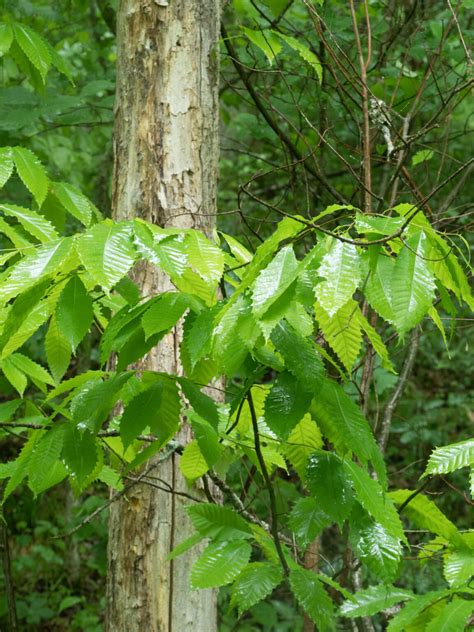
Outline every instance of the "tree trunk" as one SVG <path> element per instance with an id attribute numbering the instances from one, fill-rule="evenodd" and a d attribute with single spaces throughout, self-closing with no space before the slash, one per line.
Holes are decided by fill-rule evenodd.
<path id="1" fill-rule="evenodd" d="M 115 151 L 115 169 L 113 199 L 114 218 L 118 220 L 139 217 L 162 226 L 197 228 L 209 234 L 214 221 L 218 160 L 218 42 L 220 15 L 218 0 L 121 0 L 117 20 L 118 52 L 116 114 L 114 135 Z M 181 497 L 138 484 L 120 501 L 112 504 L 110 514 L 108 563 L 106 627 L 107 631 L 148 632 L 213 632 L 217 629 L 216 612 L 216 592 L 211 590 L 192 592 L 189 587 L 189 570 L 200 551 L 194 549 L 171 562 L 166 560 L 170 550 L 192 533 Z M 140 362 L 146 369 L 179 373 L 179 332 L 174 332 Z M 156 294 L 170 288 L 169 281 L 153 267 L 144 265 L 134 272 L 134 280 L 140 284 L 144 295 Z M 174 455 L 154 469 L 152 474 L 167 483 L 176 491 L 186 490 L 186 484 L 178 468 L 178 456 Z M 189 430 L 184 429 L 180 440 L 188 440 Z"/>

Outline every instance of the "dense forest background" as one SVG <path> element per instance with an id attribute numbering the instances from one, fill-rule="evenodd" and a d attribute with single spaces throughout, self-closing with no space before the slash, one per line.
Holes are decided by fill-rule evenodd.
<path id="1" fill-rule="evenodd" d="M 234 0 L 225 4 L 221 48 L 221 146 L 218 229 L 238 237 L 252 252 L 284 216 L 298 214 L 310 220 L 331 204 L 361 206 L 366 194 L 363 170 L 364 148 L 360 142 L 362 122 L 357 45 L 349 4 L 339 0 L 312 3 L 288 0 Z M 472 61 L 467 46 L 474 36 L 473 3 L 438 0 L 370 1 L 369 5 L 372 49 L 367 71 L 371 88 L 372 207 L 375 213 L 402 202 L 419 203 L 435 228 L 449 237 L 451 248 L 468 266 L 472 247 L 472 123 Z M 70 77 L 51 71 L 45 87 L 38 85 L 19 46 L 0 62 L 0 146 L 25 146 L 36 153 L 53 180 L 66 180 L 84 193 L 108 217 L 111 213 L 111 192 L 116 49 L 115 38 L 116 2 L 104 0 L 18 0 L 4 3 L 0 16 L 2 23 L 21 22 L 43 36 L 64 61 Z M 3 542 L 8 542 L 20 630 L 102 630 L 106 565 L 107 509 L 87 520 L 108 499 L 107 487 L 99 482 L 77 495 L 66 482 L 36 498 L 24 484 L 4 504 Z M 413 362 L 392 417 L 386 455 L 390 484 L 399 489 L 416 489 L 433 447 L 454 443 L 472 436 L 472 314 L 467 307 L 454 307 L 446 297 L 439 311 L 445 338 L 431 318 L 425 317 L 416 333 L 390 345 L 391 358 L 399 371 L 412 348 Z M 303 630 L 303 616 L 290 593 L 280 588 L 238 620 L 236 609 L 229 609 L 229 590 L 223 587 L 219 595 L 220 630 Z M 472 504 L 465 470 L 431 479 L 426 492 L 461 531 L 472 528 Z M 442 558 L 424 564 L 416 543 L 402 561 L 401 584 L 421 594 L 444 587 Z M 378 364 L 362 406 L 377 432 L 399 377 Z M 68 370 L 69 376 L 100 365 L 96 338 L 86 336 Z M 23 442 L 21 431 L 4 428 L 0 430 L 2 463 L 15 457 Z M 259 484 L 249 475 L 251 464 L 231 472 L 230 485 L 244 482 L 245 500 L 258 498 Z M 6 185 L 2 196 L 15 204 L 28 207 L 29 195 L 16 175 Z M 16 395 L 13 387 L 4 376 L 0 376 L 0 421 L 7 421 L 6 403 Z M 283 516 L 292 501 L 292 487 L 283 475 L 278 486 L 278 509 Z M 360 395 L 363 363 L 355 363 L 347 389 L 356 400 Z M 46 363 L 40 334 L 27 341 L 28 354 L 39 363 Z M 329 529 L 319 543 L 323 556 L 334 558 L 337 545 Z M 53 200 L 46 201 L 49 219 L 61 227 L 65 219 Z M 6 591 L 0 589 L 0 628 L 7 626 Z M 322 225 L 329 231 L 345 221 L 342 211 Z M 311 49 L 319 61 L 303 59 Z M 376 629 L 385 629 L 383 620 L 375 620 Z M 355 7 L 362 24 L 362 5 Z M 409 118 L 410 128 L 404 136 L 404 124 Z"/>

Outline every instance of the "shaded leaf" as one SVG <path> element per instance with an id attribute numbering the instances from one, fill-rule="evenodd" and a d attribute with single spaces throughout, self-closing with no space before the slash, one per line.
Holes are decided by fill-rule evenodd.
<path id="1" fill-rule="evenodd" d="M 275 432 L 278 437 L 282 439 L 286 439 L 299 421 L 300 421 L 309 408 L 314 394 L 310 391 L 305 389 L 297 379 L 290 373 L 286 372 L 279 374 L 274 382 L 268 395 L 265 400 L 265 420 L 271 430 Z"/>
<path id="2" fill-rule="evenodd" d="M 91 224 L 93 213 L 96 210 L 91 201 L 76 188 L 67 183 L 61 182 L 54 182 L 54 194 L 68 212 L 74 217 L 80 221 L 83 225 L 87 227 Z"/>
<path id="3" fill-rule="evenodd" d="M 142 325 L 145 332 L 146 339 L 157 333 L 169 330 L 175 325 L 189 305 L 189 302 L 186 296 L 180 293 L 172 292 L 167 292 L 159 296 L 158 300 L 154 301 L 142 317 Z"/>
<path id="4" fill-rule="evenodd" d="M 247 564 L 250 558 L 251 548 L 248 542 L 241 540 L 218 543 L 213 543 L 208 546 L 200 557 L 194 564 L 191 571 L 191 585 L 192 589 L 217 587 L 228 584 L 236 578 Z"/>
<path id="5" fill-rule="evenodd" d="M 232 587 L 231 594 L 231 605 L 237 605 L 238 609 L 240 615 L 265 598 L 282 582 L 283 578 L 281 567 L 271 563 L 265 562 L 258 562 L 248 564 L 239 575 Z"/>
<path id="6" fill-rule="evenodd" d="M 71 358 L 71 346 L 69 341 L 63 335 L 59 329 L 57 324 L 56 317 L 52 316 L 45 338 L 45 348 L 47 361 L 51 372 L 56 382 L 59 383 L 68 368 Z"/>
<path id="7" fill-rule="evenodd" d="M 49 185 L 49 181 L 45 169 L 35 154 L 29 150 L 23 147 L 12 147 L 13 157 L 18 174 L 25 185 L 34 197 L 40 208 L 45 199 Z"/>
<path id="8" fill-rule="evenodd" d="M 446 604 L 441 613 L 434 617 L 426 627 L 426 632 L 464 632 L 469 618 L 474 612 L 474 602 L 471 600 L 466 600 L 455 596 L 450 603 Z"/>
<path id="9" fill-rule="evenodd" d="M 72 426 L 69 426 L 64 434 L 64 442 L 62 450 L 62 456 L 67 469 L 77 488 L 82 488 L 95 468 L 98 460 L 97 448 L 95 439 L 92 433 L 86 430 L 81 432 Z"/>
<path id="10" fill-rule="evenodd" d="M 409 591 L 392 586 L 386 585 L 381 585 L 377 586 L 372 586 L 365 590 L 359 591 L 353 595 L 353 600 L 344 601 L 340 608 L 341 616 L 349 618 L 366 616 L 370 616 L 387 609 L 396 604 L 413 598 L 413 594 Z"/>
<path id="11" fill-rule="evenodd" d="M 342 461 L 333 453 L 317 449 L 310 458 L 307 470 L 307 477 L 308 485 L 311 495 L 317 500 L 319 508 L 331 519 L 340 524 L 344 522 L 350 513 L 354 500 L 354 496 L 351 485 L 351 481 L 348 477 Z"/>
<path id="12" fill-rule="evenodd" d="M 293 532 L 299 544 L 304 547 L 313 542 L 318 535 L 328 526 L 334 521 L 322 510 L 318 499 L 314 497 L 308 497 L 306 498 L 300 498 L 293 507 L 289 517 L 289 525 Z"/>
<path id="13" fill-rule="evenodd" d="M 12 173 L 14 165 L 12 155 L 12 151 L 11 147 L 2 147 L 0 150 L 0 188 L 4 186 L 9 179 Z M 10 25 L 0 25 L 0 48 L 1 46 L 1 41 L 2 27 L 8 26 Z"/>
<path id="14" fill-rule="evenodd" d="M 252 535 L 252 531 L 246 521 L 237 513 L 231 508 L 214 504 L 207 504 L 203 503 L 189 506 L 186 509 L 193 525 L 202 537 L 212 538 L 214 540 L 230 540 L 247 538 Z"/>
<path id="15" fill-rule="evenodd" d="M 74 353 L 79 344 L 90 329 L 94 316 L 92 306 L 92 300 L 79 276 L 74 275 L 68 282 L 61 293 L 58 300 L 56 308 L 56 318 L 57 326 L 62 336 L 69 341 L 72 350 Z"/>
<path id="16" fill-rule="evenodd" d="M 290 586 L 297 600 L 306 613 L 317 625 L 320 632 L 332 631 L 336 629 L 334 619 L 334 608 L 333 603 L 323 587 L 317 574 L 311 571 L 299 568 L 301 569 L 292 569 L 290 573 Z"/>

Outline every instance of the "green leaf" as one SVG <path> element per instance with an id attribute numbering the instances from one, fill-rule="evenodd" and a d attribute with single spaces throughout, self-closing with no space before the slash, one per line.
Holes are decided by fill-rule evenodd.
<path id="1" fill-rule="evenodd" d="M 207 504 L 203 503 L 187 506 L 186 510 L 195 529 L 199 532 L 201 536 L 215 540 L 226 540 L 245 539 L 252 536 L 252 531 L 249 525 L 240 515 L 230 508 L 214 504 Z"/>
<path id="2" fill-rule="evenodd" d="M 422 494 L 418 494 L 412 498 L 408 504 L 404 506 L 403 513 L 419 528 L 426 529 L 440 536 L 453 543 L 463 547 L 464 543 L 456 527 L 438 508 L 435 503 Z M 414 492 L 408 489 L 398 490 L 389 493 L 390 498 L 397 504 L 405 503 Z"/>
<path id="3" fill-rule="evenodd" d="M 156 435 L 163 444 L 167 441 L 178 431 L 179 423 L 180 401 L 174 381 L 166 376 L 157 376 L 152 383 L 129 402 L 126 407 L 120 421 L 120 435 L 125 447 L 129 446 L 134 439 L 148 426 L 153 434 Z"/>
<path id="4" fill-rule="evenodd" d="M 9 179 L 12 173 L 14 165 L 12 155 L 12 151 L 11 147 L 2 147 L 0 150 L 0 189 L 4 186 Z M 0 47 L 1 45 L 1 27 L 7 25 L 0 25 Z"/>
<path id="5" fill-rule="evenodd" d="M 276 37 L 274 32 L 268 30 L 262 31 L 257 31 L 242 26 L 242 29 L 248 39 L 264 53 L 271 65 L 275 58 L 282 49 L 281 45 Z"/>
<path id="6" fill-rule="evenodd" d="M 336 382 L 329 380 L 325 380 L 322 387 L 312 405 L 312 413 L 325 436 L 343 453 L 353 453 L 365 464 L 369 459 L 376 469 L 380 480 L 384 485 L 386 479 L 386 474 L 381 454 L 370 427 L 368 423 L 361 413 L 359 408 Z"/>
<path id="7" fill-rule="evenodd" d="M 215 401 L 210 397 L 204 393 L 202 393 L 198 386 L 188 379 L 183 377 L 176 378 L 182 389 L 185 396 L 196 413 L 212 426 L 215 431 L 217 431 L 219 420 L 219 411 Z"/>
<path id="8" fill-rule="evenodd" d="M 206 282 L 214 286 L 218 283 L 222 276 L 224 268 L 224 254 L 219 247 L 218 247 L 198 231 L 192 230 L 187 233 L 185 239 L 186 251 L 188 258 L 188 265 L 191 265 L 194 271 Z"/>
<path id="9" fill-rule="evenodd" d="M 371 307 L 385 320 L 392 323 L 395 318 L 395 313 L 392 304 L 392 281 L 395 265 L 395 261 L 390 257 L 385 254 L 380 254 L 377 260 L 375 269 L 371 270 L 364 288 L 364 293 Z"/>
<path id="10" fill-rule="evenodd" d="M 29 460 L 29 479 L 28 483 L 30 488 L 36 496 L 50 486 L 49 483 L 54 482 L 58 475 L 51 477 L 51 471 L 56 465 L 60 458 L 63 445 L 64 435 L 63 427 L 58 427 L 44 433 L 40 440 L 36 443 Z M 68 474 L 60 462 L 59 475 L 62 476 L 61 480 Z"/>
<path id="11" fill-rule="evenodd" d="M 426 260 L 426 237 L 422 230 L 408 238 L 407 243 L 397 257 L 393 272 L 391 284 L 392 304 L 395 317 L 394 324 L 398 332 L 403 334 L 420 322 L 432 305 L 435 286 L 434 280 Z"/>
<path id="12" fill-rule="evenodd" d="M 1 358 L 5 359 L 12 353 L 21 347 L 47 320 L 51 314 L 53 306 L 46 301 L 40 301 L 31 311 L 29 317 L 20 324 L 18 328 L 8 339 L 1 353 Z"/>
<path id="13" fill-rule="evenodd" d="M 423 476 L 453 472 L 464 467 L 469 466 L 474 464 L 474 438 L 468 440 L 435 449 L 430 456 L 428 463 Z"/>
<path id="14" fill-rule="evenodd" d="M 180 469 L 183 475 L 187 480 L 192 481 L 196 480 L 208 471 L 209 467 L 204 457 L 196 440 L 194 440 L 187 444 L 180 459 L 179 464 Z"/>
<path id="15" fill-rule="evenodd" d="M 319 59 L 315 53 L 309 49 L 309 47 L 304 44 L 299 40 L 293 37 L 285 35 L 280 32 L 274 31 L 274 34 L 277 35 L 282 39 L 294 50 L 315 70 L 320 83 L 322 83 L 323 73 L 322 65 Z"/>
<path id="16" fill-rule="evenodd" d="M 433 156 L 433 150 L 424 149 L 426 150 L 421 150 L 415 153 L 412 158 L 412 165 L 415 166 L 422 163 L 430 160 Z"/>
<path id="17" fill-rule="evenodd" d="M 233 585 L 231 591 L 231 605 L 237 605 L 240 616 L 250 608 L 270 595 L 275 588 L 282 582 L 283 578 L 282 569 L 278 566 L 274 564 L 266 562 L 255 562 L 247 565 L 240 574 Z"/>
<path id="18" fill-rule="evenodd" d="M 279 374 L 274 382 L 270 391 L 265 401 L 265 420 L 269 427 L 280 439 L 286 439 L 308 410 L 310 406 L 313 396 L 312 392 L 305 389 L 297 379 L 290 373 L 285 372 Z"/>
<path id="19" fill-rule="evenodd" d="M 181 555 L 193 547 L 197 544 L 203 540 L 202 536 L 198 533 L 194 533 L 193 535 L 178 544 L 171 552 L 167 557 L 167 561 L 170 561 Z"/>
<path id="20" fill-rule="evenodd" d="M 472 537 L 470 542 L 466 542 L 466 548 L 447 552 L 444 557 L 444 564 L 443 569 L 445 580 L 452 586 L 460 586 L 467 583 L 474 575 L 474 551 L 472 546 L 474 543 Z M 472 536 L 472 532 L 464 535 L 463 539 L 466 539 L 466 536 Z M 467 548 L 470 544 L 472 548 Z"/>
<path id="21" fill-rule="evenodd" d="M 101 285 L 105 291 L 109 291 L 121 278 L 125 276 L 135 262 L 135 251 L 131 239 L 131 226 L 127 224 L 114 224 L 109 221 L 105 221 L 94 226 L 87 232 L 79 237 L 77 244 L 78 253 L 83 265 L 97 284 Z"/>
<path id="22" fill-rule="evenodd" d="M 330 518 L 339 524 L 343 523 L 350 513 L 354 500 L 354 496 L 351 485 L 342 461 L 333 453 L 317 449 L 310 458 L 307 470 L 307 476 L 308 486 L 312 496 L 317 500 L 319 508 Z"/>
<path id="23" fill-rule="evenodd" d="M 318 535 L 328 526 L 334 521 L 322 510 L 318 499 L 313 497 L 300 498 L 293 507 L 289 517 L 289 525 L 293 532 L 299 544 L 304 547 L 313 542 Z"/>
<path id="24" fill-rule="evenodd" d="M 94 318 L 92 306 L 92 300 L 78 275 L 74 275 L 68 282 L 61 293 L 56 308 L 56 320 L 58 328 L 63 337 L 67 339 L 74 353 L 82 340 L 89 330 Z"/>
<path id="25" fill-rule="evenodd" d="M 61 182 L 55 182 L 53 185 L 53 190 L 54 194 L 64 207 L 70 214 L 81 222 L 84 226 L 89 227 L 92 220 L 93 212 L 97 212 L 97 211 L 91 201 L 76 188 L 69 184 Z"/>
<path id="26" fill-rule="evenodd" d="M 120 391 L 132 376 L 132 372 L 128 372 L 112 375 L 109 380 L 101 381 L 91 380 L 84 385 L 74 397 L 71 402 L 70 409 L 74 420 L 79 428 L 86 428 L 92 432 L 97 432 L 118 400 L 120 395 Z"/>
<path id="27" fill-rule="evenodd" d="M 11 471 L 7 475 L 10 479 L 3 491 L 2 506 L 12 493 L 22 482 L 26 477 L 28 475 L 30 458 L 37 441 L 43 436 L 43 430 L 36 430 L 31 432 L 27 441 L 23 446 L 18 457 L 12 464 Z"/>
<path id="28" fill-rule="evenodd" d="M 41 215 L 35 212 L 18 206 L 1 204 L 0 209 L 3 213 L 9 216 L 15 217 L 26 230 L 40 241 L 44 243 L 58 239 L 58 234 L 51 223 Z"/>
<path id="29" fill-rule="evenodd" d="M 370 519 L 368 515 L 360 509 L 353 512 L 350 519 L 350 541 L 355 553 L 368 569 L 385 582 L 391 582 L 395 579 L 402 553 L 402 547 L 399 539 L 395 537 L 381 524 Z"/>
<path id="30" fill-rule="evenodd" d="M 157 333 L 169 330 L 174 327 L 185 311 L 190 306 L 186 296 L 180 293 L 172 292 L 167 292 L 159 296 L 159 297 L 144 314 L 141 321 L 145 334 L 146 339 Z"/>
<path id="31" fill-rule="evenodd" d="M 384 491 L 379 482 L 372 478 L 368 472 L 352 461 L 346 459 L 344 466 L 348 478 L 351 480 L 357 499 L 365 510 L 369 513 L 376 522 L 380 523 L 385 530 L 394 538 L 405 540 L 403 527 L 397 512 L 390 497 Z"/>
<path id="32" fill-rule="evenodd" d="M 397 232 L 403 225 L 405 220 L 401 217 L 397 217 L 377 215 L 371 215 L 356 213 L 355 227 L 358 233 L 363 234 L 391 235 Z"/>
<path id="33" fill-rule="evenodd" d="M 446 597 L 451 593 L 447 590 L 439 590 L 430 592 L 412 599 L 390 620 L 387 628 L 387 632 L 404 632 L 412 629 L 411 626 L 425 610 L 428 610 L 431 604 L 437 603 L 444 597 Z M 426 629 L 424 624 L 422 628 Z"/>
<path id="34" fill-rule="evenodd" d="M 310 455 L 317 449 L 322 448 L 323 442 L 320 430 L 315 422 L 307 413 L 294 428 L 283 446 L 285 455 L 299 476 L 301 480 L 305 480 L 306 474 L 306 470 Z"/>
<path id="35" fill-rule="evenodd" d="M 389 352 L 382 339 L 374 327 L 371 326 L 358 307 L 359 322 L 362 329 L 365 333 L 374 350 L 381 359 L 383 368 L 393 373 L 396 373 L 389 356 Z"/>
<path id="36" fill-rule="evenodd" d="M 61 272 L 61 267 L 71 253 L 72 243 L 72 238 L 68 237 L 51 243 L 39 246 L 35 251 L 21 259 L 20 261 L 10 268 L 9 276 L 3 282 L 0 288 L 0 300 L 6 302 L 23 292 L 39 281 L 48 276 L 52 276 Z"/>
<path id="37" fill-rule="evenodd" d="M 21 353 L 13 353 L 8 359 L 15 367 L 31 378 L 45 384 L 54 385 L 55 383 L 50 374 L 42 366 Z"/>
<path id="38" fill-rule="evenodd" d="M 12 28 L 10 24 L 2 23 L 4 24 L 0 24 L 0 56 L 6 55 L 4 54 L 8 52 L 13 40 L 13 33 Z"/>
<path id="39" fill-rule="evenodd" d="M 321 387 L 324 371 L 320 357 L 317 355 L 313 341 L 308 338 L 304 338 L 297 333 L 288 323 L 282 320 L 272 332 L 271 339 L 277 350 L 284 358 L 286 367 L 301 383 L 303 387 L 316 393 Z"/>
<path id="40" fill-rule="evenodd" d="M 446 605 L 441 612 L 430 621 L 426 628 L 426 632 L 464 632 L 469 618 L 474 613 L 474 602 L 471 600 L 466 600 L 458 597 L 454 597 L 451 602 Z"/>
<path id="41" fill-rule="evenodd" d="M 218 543 L 213 543 L 209 545 L 201 556 L 194 564 L 191 571 L 191 589 L 217 587 L 231 583 L 240 573 L 247 564 L 250 558 L 251 548 L 249 544 L 243 540 Z"/>
<path id="42" fill-rule="evenodd" d="M 186 416 L 190 423 L 202 453 L 209 467 L 213 467 L 220 457 L 222 452 L 222 447 L 217 433 L 210 423 L 201 417 L 193 410 L 186 411 Z"/>
<path id="43" fill-rule="evenodd" d="M 0 363 L 0 367 L 4 374 L 7 379 L 10 383 L 17 391 L 22 398 L 27 385 L 27 379 L 24 373 L 14 365 L 10 358 L 4 358 Z"/>
<path id="44" fill-rule="evenodd" d="M 45 41 L 33 30 L 19 23 L 14 23 L 13 27 L 15 38 L 23 52 L 31 63 L 39 72 L 44 84 L 46 75 L 51 64 L 51 56 Z"/>
<path id="45" fill-rule="evenodd" d="M 348 372 L 350 372 L 359 354 L 362 342 L 362 335 L 358 313 L 358 306 L 356 302 L 351 299 L 332 316 L 329 316 L 320 305 L 316 304 L 315 307 L 316 317 L 323 334 L 327 342 L 332 348 L 339 358 Z"/>
<path id="46" fill-rule="evenodd" d="M 371 616 L 401 602 L 413 599 L 413 594 L 409 591 L 392 586 L 386 585 L 380 585 L 378 586 L 372 586 L 353 595 L 353 600 L 348 600 L 343 603 L 340 608 L 340 612 L 341 616 L 348 618 Z"/>
<path id="47" fill-rule="evenodd" d="M 64 443 L 62 451 L 62 456 L 67 469 L 77 488 L 81 489 L 88 479 L 90 475 L 95 469 L 98 459 L 96 442 L 93 434 L 86 430 L 80 432 L 72 426 L 69 426 L 65 432 L 64 437 Z"/>
<path id="48" fill-rule="evenodd" d="M 14 147 L 12 149 L 14 162 L 18 173 L 24 184 L 34 197 L 40 208 L 45 199 L 49 186 L 49 180 L 43 166 L 35 154 L 29 150 L 23 147 Z"/>
<path id="49" fill-rule="evenodd" d="M 45 337 L 45 348 L 47 361 L 51 372 L 55 380 L 56 384 L 60 382 L 68 367 L 71 359 L 71 346 L 67 338 L 65 338 L 59 329 L 54 315 L 51 319 L 48 330 Z"/>
<path id="50" fill-rule="evenodd" d="M 356 249 L 353 245 L 334 240 L 328 253 L 324 256 L 318 271 L 319 275 L 326 279 L 316 286 L 315 291 L 316 297 L 322 309 L 331 317 L 335 315 L 351 298 L 359 283 L 360 279 L 359 257 Z"/>
<path id="51" fill-rule="evenodd" d="M 253 290 L 252 307 L 254 313 L 257 318 L 262 317 L 269 308 L 288 288 L 292 284 L 296 277 L 298 269 L 298 263 L 291 246 L 286 246 L 278 252 L 266 268 L 262 270 L 256 279 Z"/>
<path id="52" fill-rule="evenodd" d="M 290 573 L 290 585 L 293 593 L 299 603 L 306 613 L 317 625 L 320 632 L 332 631 L 336 629 L 334 621 L 334 608 L 333 603 L 323 587 L 317 574 L 311 571 L 299 568 L 301 569 L 292 569 Z"/>

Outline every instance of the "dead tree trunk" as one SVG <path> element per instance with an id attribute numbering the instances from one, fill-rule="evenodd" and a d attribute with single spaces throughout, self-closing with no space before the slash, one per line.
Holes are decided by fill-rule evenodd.
<path id="1" fill-rule="evenodd" d="M 219 0 L 121 0 L 117 20 L 118 53 L 116 114 L 114 135 L 115 159 L 113 201 L 114 217 L 118 220 L 140 217 L 159 225 L 200 229 L 209 234 L 214 221 L 218 158 L 218 66 Z M 215 591 L 189 591 L 189 570 L 199 552 L 193 550 L 171 562 L 166 560 L 170 550 L 191 534 L 182 498 L 144 485 L 137 485 L 120 501 L 111 505 L 109 534 L 106 627 L 109 632 L 185 632 L 214 632 L 217 628 Z M 179 373 L 179 333 L 174 332 L 142 361 L 143 368 Z M 150 266 L 143 266 L 133 274 L 145 295 L 155 294 L 170 288 L 167 279 Z M 179 456 L 175 455 L 156 467 L 152 473 L 179 491 L 186 488 L 178 467 Z"/>

